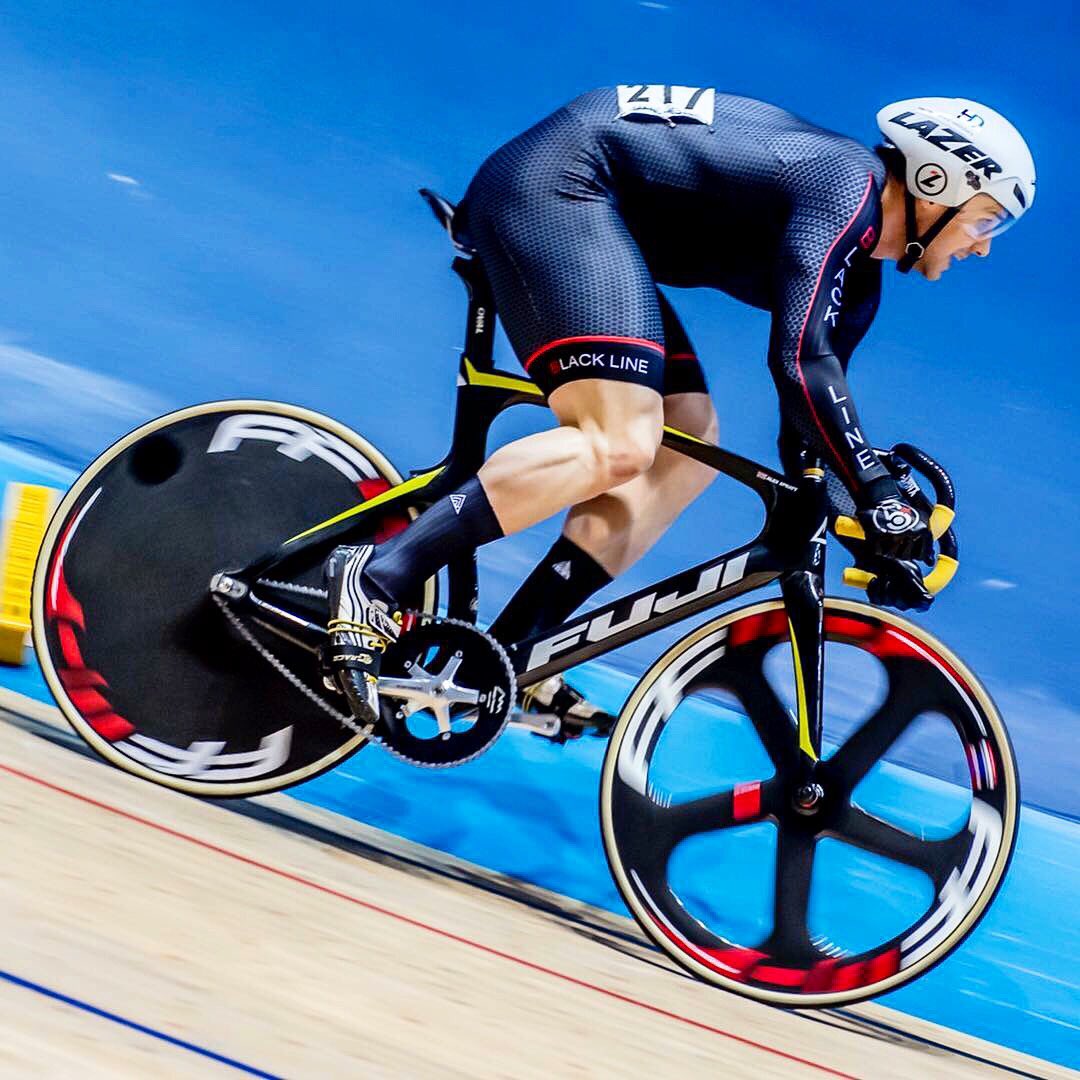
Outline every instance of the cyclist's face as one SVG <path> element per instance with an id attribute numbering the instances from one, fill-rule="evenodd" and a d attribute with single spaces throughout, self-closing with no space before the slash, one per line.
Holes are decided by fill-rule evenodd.
<path id="1" fill-rule="evenodd" d="M 953 259 L 961 261 L 973 254 L 982 257 L 989 254 L 992 242 L 990 235 L 1000 225 L 1004 212 L 999 204 L 989 195 L 979 194 L 968 201 L 929 246 L 924 256 L 914 266 L 927 280 L 936 281 L 951 266 Z M 921 202 L 918 209 L 920 231 L 930 226 L 946 209 L 938 205 Z"/>

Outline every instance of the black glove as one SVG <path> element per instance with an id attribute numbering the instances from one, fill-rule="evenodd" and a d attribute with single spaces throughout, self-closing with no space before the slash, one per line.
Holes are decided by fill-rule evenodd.
<path id="1" fill-rule="evenodd" d="M 933 538 L 930 532 L 927 519 L 913 506 L 899 497 L 890 495 L 867 508 L 859 510 L 856 515 L 864 530 L 869 550 L 875 555 L 899 560 L 919 559 L 931 566 L 933 558 Z"/>
<path id="2" fill-rule="evenodd" d="M 882 557 L 869 557 L 862 561 L 861 568 L 876 575 L 867 587 L 867 596 L 871 603 L 903 611 L 908 610 L 927 611 L 935 598 L 925 587 L 918 564 L 913 561 Z"/>

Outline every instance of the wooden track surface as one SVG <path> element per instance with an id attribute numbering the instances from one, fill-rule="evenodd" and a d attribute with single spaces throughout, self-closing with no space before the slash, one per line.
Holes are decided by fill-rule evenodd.
<path id="1" fill-rule="evenodd" d="M 212 805 L 154 787 L 13 724 L 0 723 L 0 819 L 5 843 L 0 895 L 4 950 L 0 963 L 0 1076 L 315 1076 L 563 1077 L 584 1076 L 874 1077 L 1063 1076 L 1075 1074 L 873 1005 L 813 1014 L 786 1013 L 707 988 L 677 972 L 647 946 L 629 922 L 497 877 L 279 796 L 244 804 Z"/>

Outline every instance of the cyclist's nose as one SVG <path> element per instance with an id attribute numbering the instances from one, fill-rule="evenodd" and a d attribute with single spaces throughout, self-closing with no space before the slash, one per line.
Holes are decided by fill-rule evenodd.
<path id="1" fill-rule="evenodd" d="M 974 253 L 980 257 L 985 257 L 990 254 L 992 240 L 988 237 L 977 242 L 972 249 Z"/>

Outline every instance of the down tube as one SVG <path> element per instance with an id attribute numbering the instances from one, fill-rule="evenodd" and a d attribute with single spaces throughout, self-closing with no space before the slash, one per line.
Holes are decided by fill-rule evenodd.
<path id="1" fill-rule="evenodd" d="M 757 541 L 671 576 L 658 583 L 589 612 L 560 626 L 512 646 L 507 650 L 521 686 L 532 685 L 550 676 L 620 647 L 683 619 L 777 580 L 784 568 L 774 552 L 765 545 Z"/>

